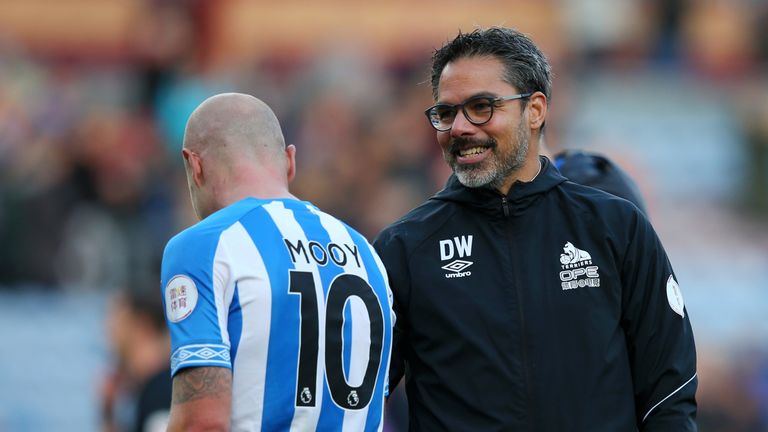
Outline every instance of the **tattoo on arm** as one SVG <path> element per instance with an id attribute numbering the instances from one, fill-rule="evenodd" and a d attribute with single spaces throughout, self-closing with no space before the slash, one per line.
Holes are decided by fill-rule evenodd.
<path id="1" fill-rule="evenodd" d="M 196 367 L 185 369 L 176 374 L 173 380 L 172 397 L 172 404 L 180 404 L 199 399 L 210 397 L 218 397 L 231 393 L 231 381 L 232 377 L 230 369 L 219 367 Z"/>

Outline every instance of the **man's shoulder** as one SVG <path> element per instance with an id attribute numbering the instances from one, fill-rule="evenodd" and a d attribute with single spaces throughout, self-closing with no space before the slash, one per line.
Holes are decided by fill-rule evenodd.
<path id="1" fill-rule="evenodd" d="M 378 247 L 397 239 L 403 242 L 407 245 L 417 243 L 424 239 L 437 230 L 453 215 L 456 210 L 456 204 L 449 201 L 445 201 L 433 199 L 428 200 L 411 210 L 399 219 L 384 228 L 374 240 L 374 246 Z"/>
<path id="2" fill-rule="evenodd" d="M 225 208 L 186 228 L 171 238 L 165 247 L 165 254 L 195 250 L 199 252 L 201 248 L 214 247 L 218 242 L 223 232 L 240 220 L 247 210 L 252 210 L 254 207 L 246 208 L 242 206 L 231 206 Z"/>
<path id="3" fill-rule="evenodd" d="M 635 204 L 622 197 L 610 193 L 595 187 L 578 183 L 569 180 L 560 184 L 559 188 L 563 194 L 567 196 L 573 205 L 580 206 L 591 212 L 595 210 L 617 212 L 626 215 L 640 210 L 636 206 Z"/>
<path id="4" fill-rule="evenodd" d="M 166 246 L 166 254 L 170 252 L 181 250 L 186 250 L 190 248 L 198 248 L 205 244 L 210 242 L 220 235 L 222 229 L 217 229 L 206 219 L 184 229 L 169 240 Z"/>
<path id="5" fill-rule="evenodd" d="M 565 218 L 575 222 L 566 226 L 579 227 L 583 231 L 603 236 L 607 235 L 615 241 L 625 239 L 619 243 L 629 241 L 633 233 L 645 226 L 651 226 L 649 222 L 642 211 L 629 201 L 596 188 L 567 181 L 558 186 L 560 201 L 555 207 Z"/>
<path id="6" fill-rule="evenodd" d="M 206 244 L 216 244 L 223 231 L 224 231 L 241 220 L 244 216 L 262 205 L 262 203 L 256 200 L 243 200 L 222 209 L 212 214 L 200 221 L 186 228 L 170 239 L 167 244 L 166 250 L 179 248 L 184 249 L 191 247 L 198 248 Z"/>
<path id="7" fill-rule="evenodd" d="M 305 207 L 301 210 L 309 212 L 317 216 L 321 219 L 321 227 L 326 231 L 334 225 L 343 228 L 355 243 L 368 243 L 368 241 L 364 235 L 355 227 L 351 225 L 341 218 L 335 215 L 321 209 L 310 201 L 302 201 Z"/>

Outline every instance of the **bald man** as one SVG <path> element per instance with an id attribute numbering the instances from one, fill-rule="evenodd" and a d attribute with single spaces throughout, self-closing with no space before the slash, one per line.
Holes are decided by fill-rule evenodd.
<path id="1" fill-rule="evenodd" d="M 277 117 L 265 103 L 249 95 L 229 93 L 208 98 L 193 112 L 187 124 L 182 151 L 192 204 L 201 221 L 170 240 L 163 255 L 162 282 L 166 319 L 171 333 L 173 392 L 169 431 L 343 430 L 358 431 L 381 430 L 394 317 L 387 275 L 371 245 L 355 230 L 306 201 L 300 201 L 289 192 L 289 184 L 295 174 L 295 146 L 286 146 Z"/>

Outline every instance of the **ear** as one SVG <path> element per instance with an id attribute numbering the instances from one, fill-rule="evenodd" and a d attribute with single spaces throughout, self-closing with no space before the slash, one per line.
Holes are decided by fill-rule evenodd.
<path id="1" fill-rule="evenodd" d="M 291 144 L 286 147 L 285 151 L 287 160 L 287 177 L 288 183 L 291 183 L 295 177 L 296 173 L 296 163 L 295 158 L 296 150 L 295 145 Z"/>
<path id="2" fill-rule="evenodd" d="M 182 155 L 184 159 L 187 170 L 187 175 L 191 177 L 197 187 L 201 187 L 204 183 L 204 174 L 202 162 L 198 154 L 186 148 L 182 148 Z"/>
<path id="3" fill-rule="evenodd" d="M 539 131 L 542 127 L 545 121 L 546 115 L 547 115 L 548 103 L 546 96 L 542 93 L 538 91 L 531 95 L 526 106 L 528 110 L 528 123 L 531 130 Z"/>

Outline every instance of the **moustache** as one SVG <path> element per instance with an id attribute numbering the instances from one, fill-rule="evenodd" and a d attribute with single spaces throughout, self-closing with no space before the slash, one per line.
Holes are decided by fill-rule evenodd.
<path id="1" fill-rule="evenodd" d="M 497 147 L 498 145 L 495 139 L 491 138 L 487 139 L 480 139 L 464 137 L 456 137 L 451 139 L 448 150 L 449 153 L 453 154 L 458 153 L 461 149 L 465 148 L 481 146 L 493 149 Z"/>

